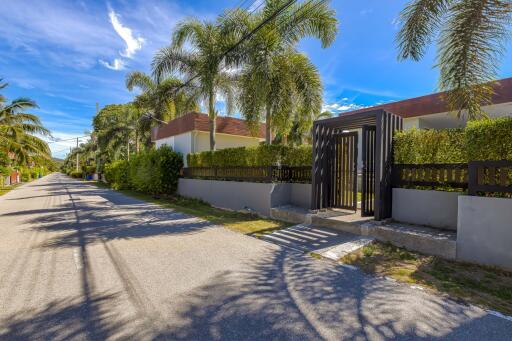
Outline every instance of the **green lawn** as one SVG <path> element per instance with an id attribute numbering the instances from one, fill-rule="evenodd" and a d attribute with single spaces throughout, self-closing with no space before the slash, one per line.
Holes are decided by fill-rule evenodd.
<path id="1" fill-rule="evenodd" d="M 386 244 L 375 242 L 341 259 L 342 263 L 358 266 L 364 271 L 390 277 L 403 282 L 420 285 L 432 290 L 439 292 L 485 307 L 499 311 L 506 314 L 512 314 L 512 272 L 504 271 L 496 268 L 445 260 L 437 257 L 424 255 Z"/>
<path id="2" fill-rule="evenodd" d="M 259 234 L 268 232 L 290 226 L 290 224 L 274 220 L 263 218 L 253 214 L 236 212 L 213 207 L 207 203 L 199 200 L 186 198 L 178 196 L 164 197 L 157 199 L 150 195 L 128 190 L 118 190 L 129 196 L 149 202 L 187 214 L 193 215 L 216 224 L 222 225 L 230 229 L 246 234 Z M 100 187 L 107 188 L 106 184 L 95 181 L 90 183 Z"/>

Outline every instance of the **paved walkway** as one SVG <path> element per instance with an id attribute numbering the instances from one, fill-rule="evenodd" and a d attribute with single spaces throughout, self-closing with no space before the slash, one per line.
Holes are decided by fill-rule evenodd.
<path id="1" fill-rule="evenodd" d="M 467 306 L 392 282 L 323 261 L 316 260 L 300 251 L 239 234 L 192 217 L 126 197 L 113 191 L 98 188 L 55 174 L 22 187 L 0 198 L 0 340 L 129 339 L 188 339 L 239 340 L 246 339 L 369 340 L 402 339 L 506 340 L 512 337 L 512 322 L 495 316 L 475 307 Z"/>

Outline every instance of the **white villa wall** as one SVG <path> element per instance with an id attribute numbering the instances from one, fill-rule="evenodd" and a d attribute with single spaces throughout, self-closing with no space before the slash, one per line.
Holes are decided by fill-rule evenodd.
<path id="1" fill-rule="evenodd" d="M 158 148 L 165 144 L 169 146 L 174 150 L 183 154 L 185 166 L 187 166 L 186 161 L 186 154 L 211 150 L 210 149 L 209 132 L 197 131 L 191 131 L 181 134 L 161 139 L 155 140 L 155 146 Z M 256 137 L 250 137 L 225 134 L 216 133 L 216 148 L 221 149 L 248 146 L 257 146 L 263 139 Z"/>
<path id="2" fill-rule="evenodd" d="M 255 146 L 259 144 L 263 139 L 256 137 L 250 137 L 234 135 L 226 134 L 222 134 L 216 133 L 216 149 L 223 149 L 227 148 Z M 209 132 L 197 131 L 194 132 L 195 136 L 195 144 L 193 152 L 197 152 L 206 151 L 210 150 L 210 139 Z"/>

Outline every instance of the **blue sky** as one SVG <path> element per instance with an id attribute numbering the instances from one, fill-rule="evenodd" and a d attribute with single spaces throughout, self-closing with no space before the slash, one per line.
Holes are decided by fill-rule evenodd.
<path id="1" fill-rule="evenodd" d="M 133 69 L 149 72 L 150 62 L 155 51 L 169 42 L 172 29 L 178 21 L 191 16 L 207 19 L 213 18 L 227 8 L 239 5 L 241 0 L 193 1 L 130 0 L 107 1 L 37 0 L 12 1 L 0 0 L 0 77 L 11 84 L 4 94 L 10 98 L 26 95 L 37 101 L 40 108 L 36 111 L 56 138 L 65 139 L 82 135 L 90 126 L 97 101 L 101 107 L 107 104 L 128 102 L 134 97 L 124 86 L 125 74 Z M 421 62 L 397 62 L 394 40 L 397 29 L 396 19 L 406 0 L 372 1 L 333 0 L 331 4 L 336 10 L 340 24 L 338 37 L 331 47 L 323 50 L 317 41 L 309 39 L 302 41 L 299 48 L 310 57 L 320 70 L 325 88 L 324 96 L 325 106 L 334 112 L 427 94 L 436 90 L 438 71 L 432 68 L 436 51 L 432 48 Z M 60 142 L 51 144 L 55 157 L 63 157 L 73 142 Z M 506 77 L 512 75 L 512 63 L 506 55 L 499 76 Z"/>

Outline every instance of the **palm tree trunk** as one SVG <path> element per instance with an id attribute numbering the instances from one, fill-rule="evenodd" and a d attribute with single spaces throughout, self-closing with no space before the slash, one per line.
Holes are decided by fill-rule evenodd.
<path id="1" fill-rule="evenodd" d="M 136 153 L 138 154 L 140 150 L 140 147 L 138 135 L 138 131 L 136 129 L 135 134 L 136 149 Z"/>
<path id="2" fill-rule="evenodd" d="M 216 127 L 216 119 L 215 104 L 214 99 L 215 101 L 215 96 L 213 92 L 214 91 L 210 91 L 209 98 L 208 97 L 209 105 L 209 114 L 210 136 L 210 150 L 214 152 L 216 145 L 215 135 Z"/>
<path id="3" fill-rule="evenodd" d="M 129 139 L 128 137 L 127 144 L 127 161 L 130 161 L 130 146 Z"/>
<path id="4" fill-rule="evenodd" d="M 265 121 L 266 125 L 266 132 L 265 134 L 266 144 L 271 144 L 272 142 L 271 120 L 271 114 L 270 105 L 267 104 L 266 109 L 266 117 Z"/>

